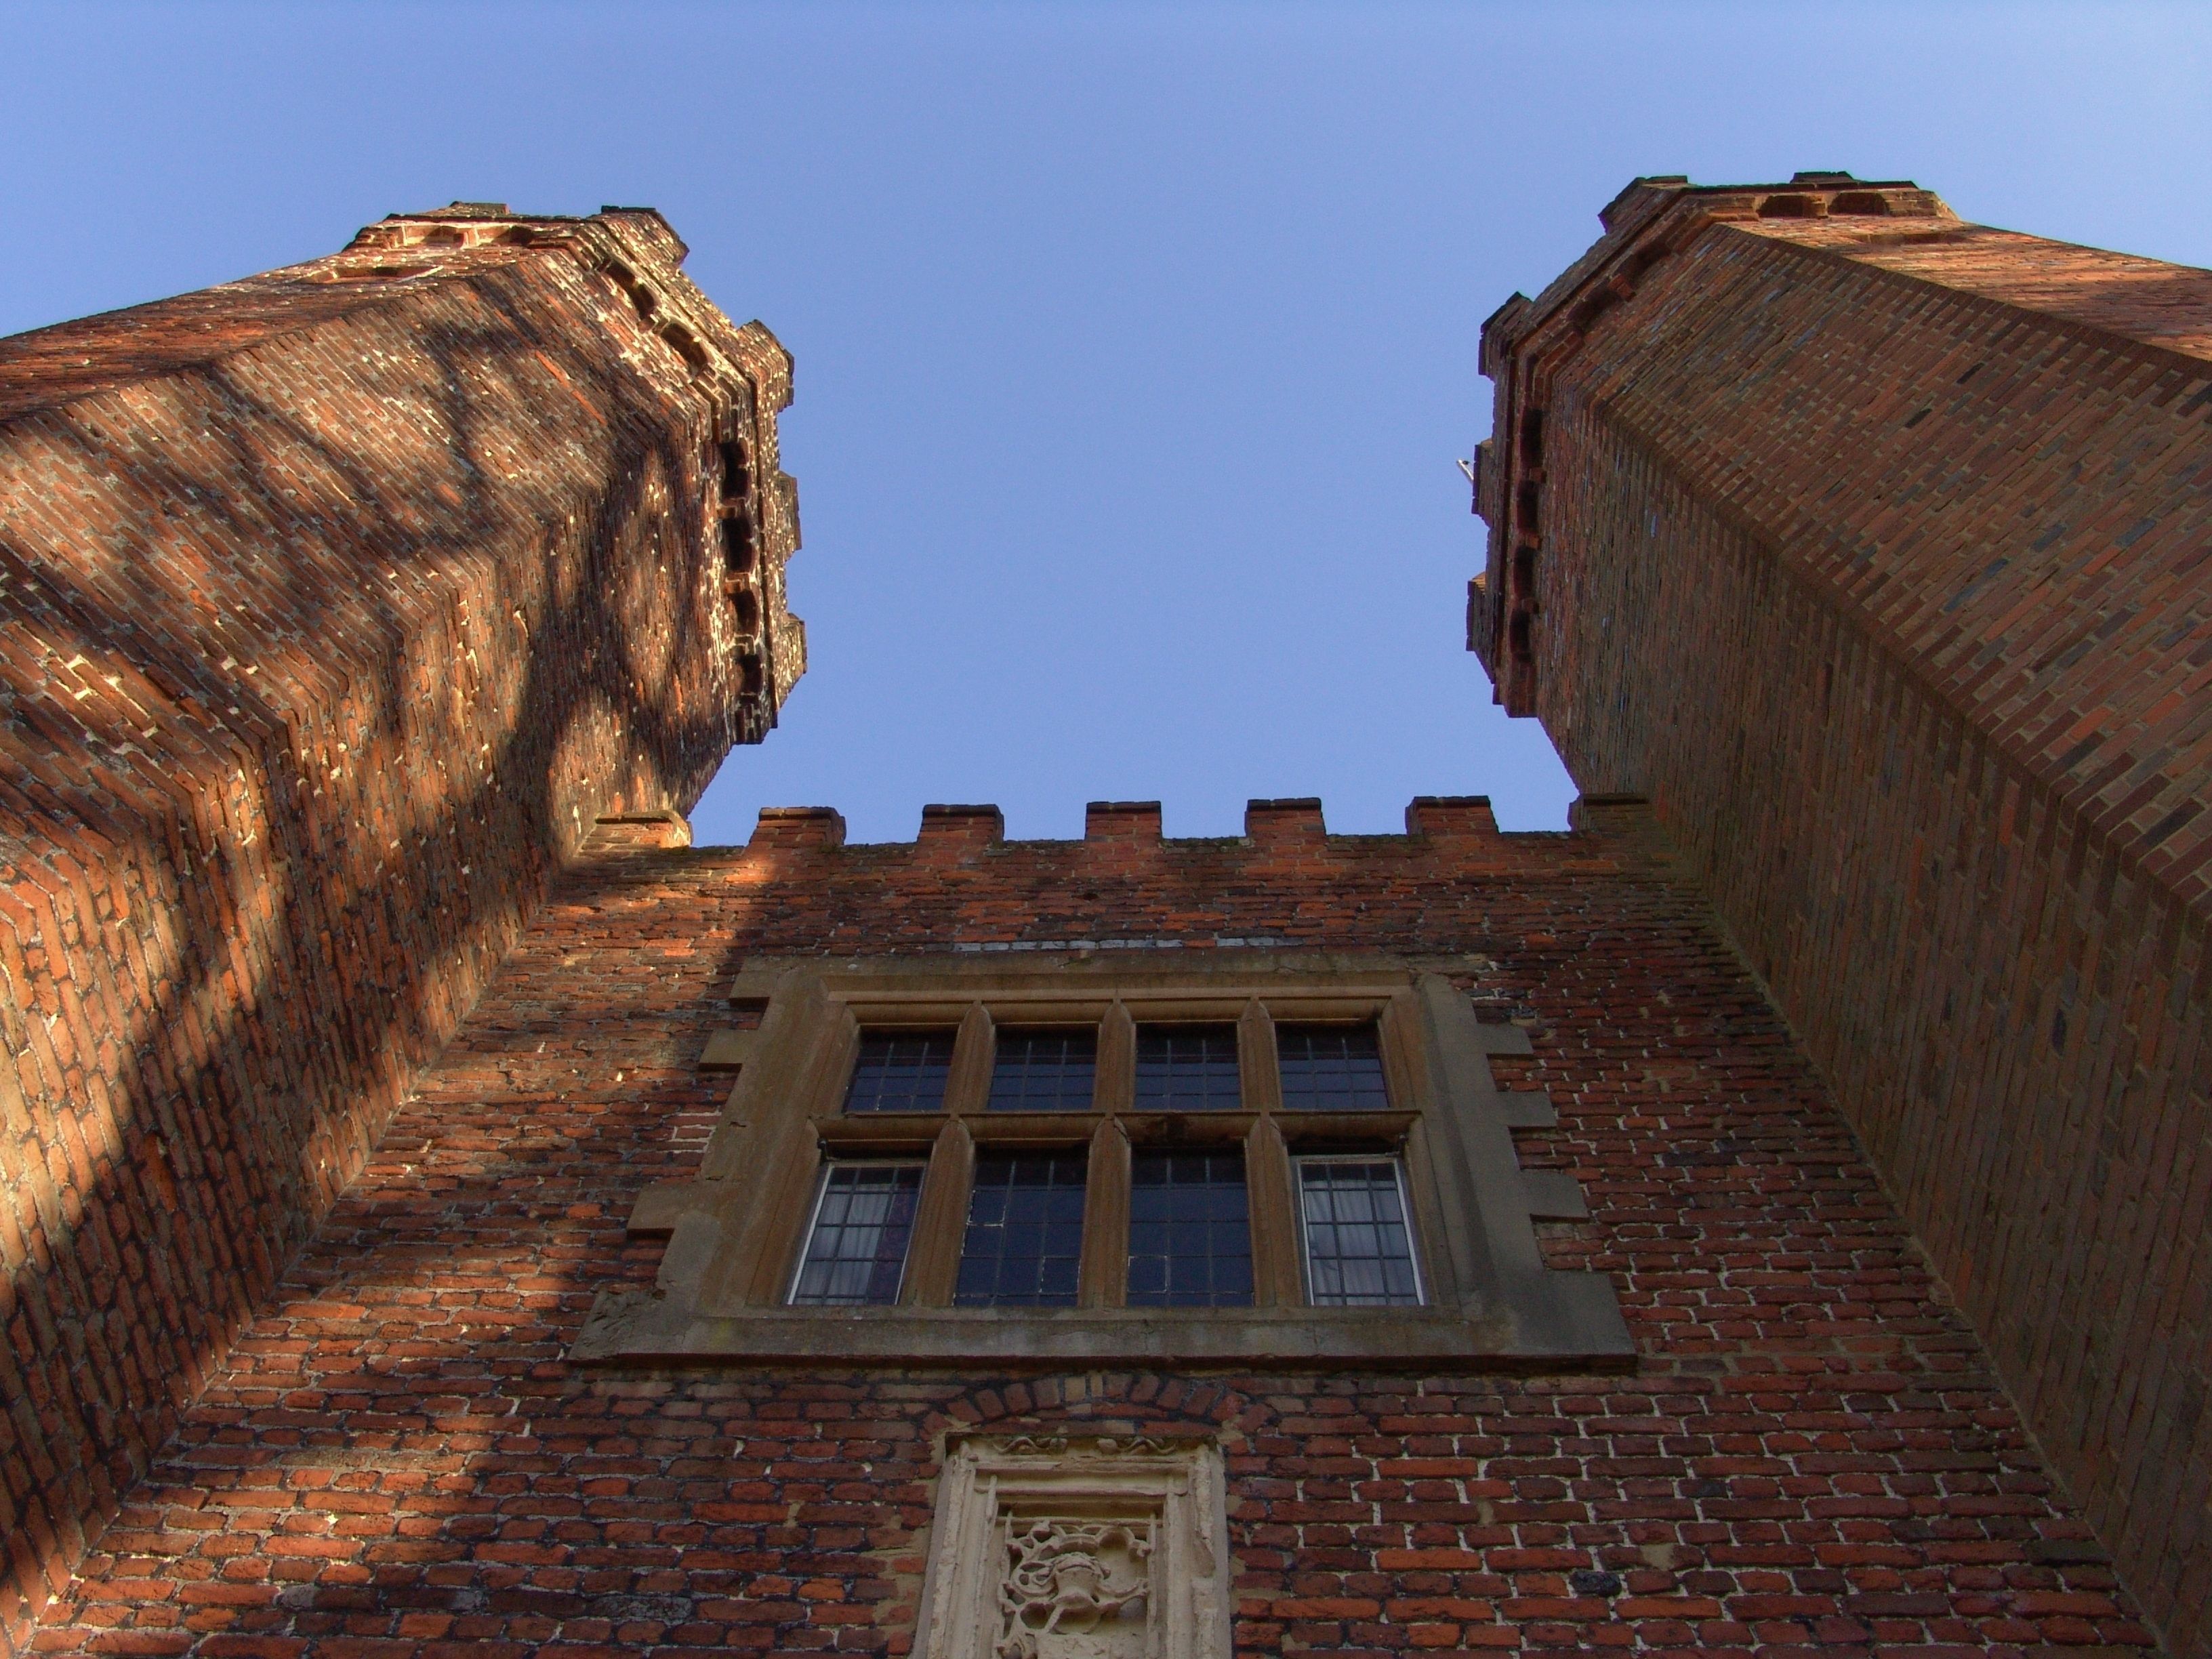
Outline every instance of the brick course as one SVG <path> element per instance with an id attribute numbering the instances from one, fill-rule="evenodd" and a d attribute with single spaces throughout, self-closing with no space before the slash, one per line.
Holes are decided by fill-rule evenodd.
<path id="1" fill-rule="evenodd" d="M 735 329 L 677 271 L 683 245 L 648 211 L 550 221 L 462 207 L 375 226 L 330 259 L 0 343 L 0 1520 L 11 1558 L 0 1588 L 0 1650 L 11 1650 L 346 1184 L 359 1172 L 412 1075 L 458 1030 L 556 871 L 601 815 L 682 812 L 735 742 L 758 738 L 804 658 L 797 625 L 782 612 L 781 564 L 797 543 L 794 501 L 775 466 L 774 413 L 788 398 L 788 362 L 763 329 Z M 747 445 L 760 556 L 751 634 L 729 575 L 723 438 Z"/>
<path id="2" fill-rule="evenodd" d="M 848 847 L 834 813 L 770 814 L 745 850 L 666 850 L 608 839 L 569 872 L 310 1247 L 38 1635 L 39 1650 L 276 1655 L 908 1651 L 941 1430 L 974 1422 L 1158 1426 L 1219 1433 L 1228 1451 L 1241 1652 L 1638 1647 L 1672 1652 L 2141 1647 L 2148 1638 L 1808 1066 L 1639 807 L 1592 804 L 1571 836 L 1498 836 L 1479 803 L 1419 806 L 1421 836 L 1328 836 L 1311 803 L 1267 803 L 1243 839 L 1162 842 L 1155 809 L 1095 810 L 1084 842 L 1000 843 L 988 811 L 932 813 L 917 844 Z M 1489 1017 L 1527 1024 L 1535 1053 L 1498 1066 L 1558 1103 L 1559 1127 L 1519 1136 L 1526 1160 L 1572 1171 L 1590 1194 L 1591 1220 L 1545 1229 L 1555 1262 L 1612 1272 L 1641 1352 L 1630 1375 L 812 1372 L 586 1368 L 564 1356 L 599 1291 L 653 1279 L 661 1247 L 625 1235 L 635 1195 L 692 1167 L 727 1079 L 696 1067 L 735 971 L 754 952 L 937 951 L 1062 944 L 1075 938 L 1201 951 L 1255 939 L 1480 957 L 1462 981 Z"/>
<path id="3" fill-rule="evenodd" d="M 2212 817 L 2203 814 L 2212 728 L 2204 548 L 2212 534 L 2212 274 L 1962 224 L 1926 193 L 1893 189 L 1888 212 L 1838 212 L 1799 185 L 1821 211 L 1773 217 L 1759 189 L 1634 188 L 1611 209 L 1608 237 L 1544 297 L 1502 310 L 1485 345 L 1501 416 L 1483 471 L 1492 562 L 1471 607 L 1472 631 L 1516 711 L 1540 714 L 1583 788 L 1644 793 L 1839 1101 L 2066 1479 L 2179 1652 L 2212 1644 L 2212 1425 L 2207 1425 L 2207 1241 Z"/>

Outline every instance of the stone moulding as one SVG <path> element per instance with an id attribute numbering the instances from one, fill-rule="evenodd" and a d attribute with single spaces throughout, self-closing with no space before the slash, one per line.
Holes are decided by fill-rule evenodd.
<path id="1" fill-rule="evenodd" d="M 1224 1460 L 1213 1442 L 1136 1438 L 967 1435 L 949 1443 L 940 1481 L 915 1651 L 925 1659 L 1225 1659 L 1233 1650 Z"/>
<path id="2" fill-rule="evenodd" d="M 1314 951 L 1237 951 L 1230 961 L 1133 963 L 1122 956 L 1025 958 L 1018 967 L 961 956 L 799 959 L 747 964 L 732 1000 L 766 1009 L 759 1027 L 701 1057 L 739 1072 L 696 1178 L 647 1188 L 629 1218 L 632 1234 L 669 1238 L 655 1287 L 603 1291 L 571 1351 L 577 1362 L 1055 1365 L 1097 1364 L 1376 1366 L 1476 1370 L 1632 1367 L 1636 1352 L 1607 1275 L 1547 1268 L 1534 1230 L 1538 1218 L 1584 1212 L 1565 1174 L 1522 1170 L 1510 1132 L 1555 1121 L 1541 1095 L 1499 1091 L 1487 1058 L 1530 1051 L 1525 1031 L 1483 1023 L 1446 971 L 1466 963 Z M 1115 1159 L 1126 1176 L 1130 1146 L 1196 1144 L 1243 1146 L 1251 1179 L 1257 1290 L 1251 1307 L 1170 1310 L 1124 1307 L 1116 1273 L 1127 1262 L 1104 1220 L 1092 1225 L 1079 1306 L 1045 1309 L 951 1306 L 968 1165 L 979 1145 L 1090 1146 L 1094 1218 L 1127 1206 L 1109 1185 Z M 1303 1148 L 1381 1146 L 1382 1137 L 1403 1158 L 1427 1298 L 1421 1307 L 1311 1307 L 1301 1285 L 1287 1157 Z M 791 1307 L 787 1297 L 823 1163 L 842 1154 L 927 1160 L 915 1242 L 899 1302 L 877 1306 Z M 1116 1048 L 1140 1018 L 1229 1019 L 1243 1032 L 1247 1110 L 1197 1115 L 1176 1125 L 1114 1102 Z M 1278 1109 L 1271 1009 L 1293 1019 L 1353 1018 L 1377 1023 L 1395 1110 L 1349 1115 Z M 1103 1022 L 1098 1096 L 1091 1112 L 992 1113 L 985 1107 L 994 1018 L 1035 1023 L 1056 1009 L 1055 1018 Z M 962 1029 L 944 1112 L 847 1116 L 842 1102 L 860 1028 L 875 1021 Z"/>

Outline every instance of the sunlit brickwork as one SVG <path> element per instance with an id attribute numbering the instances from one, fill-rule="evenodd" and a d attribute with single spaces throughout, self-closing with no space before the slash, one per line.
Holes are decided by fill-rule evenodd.
<path id="1" fill-rule="evenodd" d="M 2212 1644 L 2212 1422 L 2206 1419 L 2208 1310 L 2212 875 L 2205 553 L 2212 520 L 2212 273 L 1963 223 L 1927 191 L 1817 173 L 1780 185 L 1686 189 L 1679 180 L 1639 181 L 1607 210 L 1607 236 L 1535 301 L 1515 296 L 1485 330 L 1498 419 L 1479 472 L 1491 555 L 1470 604 L 1470 632 L 1513 712 L 1540 715 L 1583 789 L 1644 794 L 1804 1045 L 2054 1460 L 2179 1652 Z"/>
<path id="2" fill-rule="evenodd" d="M 2197 1643 L 2191 1188 L 2204 1057 L 2187 550 L 2203 472 L 2198 274 L 1962 227 L 1918 187 L 1810 175 L 1787 186 L 1697 193 L 1657 180 L 1625 194 L 1593 256 L 1486 331 L 1501 417 L 1477 481 L 1493 546 L 1469 619 L 1509 708 L 1544 716 L 1585 791 L 1569 834 L 1502 836 L 1480 799 L 1416 800 L 1401 836 L 1331 836 L 1315 801 L 1254 802 L 1241 837 L 1164 839 L 1156 803 L 1094 803 L 1081 841 L 1006 842 L 996 808 L 928 807 L 915 842 L 851 846 L 834 811 L 767 811 L 744 848 L 692 848 L 683 816 L 731 746 L 766 732 L 805 656 L 782 588 L 797 509 L 775 447 L 790 365 L 764 329 L 732 327 L 677 270 L 682 244 L 647 211 L 532 220 L 482 204 L 383 222 L 330 260 L 0 343 L 0 668 L 12 677 L 0 948 L 6 1303 L 0 1481 L 14 1576 L 0 1621 L 8 1650 L 254 1656 L 913 1650 L 949 1436 L 1199 1438 L 1220 1449 L 1238 1651 L 2136 1650 Z M 702 1185 L 777 962 L 1381 953 L 1489 1030 L 1533 1250 L 1616 1295 L 1627 1337 L 1556 1356 L 1126 1365 L 778 1363 L 595 1341 L 595 1319 L 651 1308 L 690 1272 L 654 1206 Z M 2042 567 L 1998 545 L 2030 520 L 2075 562 Z M 1942 539 L 1971 518 L 1978 562 Z"/>
<path id="3" fill-rule="evenodd" d="M 911 1647 L 946 1431 L 1199 1434 L 1224 1449 L 1239 1652 L 1557 1650 L 1599 1644 L 1723 1653 L 1850 1642 L 1993 1648 L 2144 1643 L 2087 1527 L 2057 1500 L 2011 1407 L 1796 1047 L 1638 806 L 1591 805 L 1574 834 L 1498 836 L 1480 802 L 1428 802 L 1412 836 L 1328 836 L 1312 804 L 1255 809 L 1246 839 L 1162 841 L 1156 809 L 1095 810 L 1082 842 L 999 842 L 995 813 L 933 811 L 916 843 L 844 847 L 834 812 L 768 815 L 744 850 L 608 848 L 568 876 L 278 1293 L 40 1633 L 42 1648 L 256 1652 L 628 1651 L 905 1653 Z M 975 1370 L 580 1365 L 569 1350 L 603 1291 L 653 1285 L 663 1248 L 623 1226 L 641 1192 L 695 1170 L 728 1079 L 697 1066 L 711 1032 L 732 1022 L 732 976 L 761 953 L 1051 949 L 1159 956 L 1249 949 L 1224 940 L 1435 953 L 1490 1020 L 1521 1022 L 1534 1052 L 1499 1069 L 1557 1103 L 1559 1127 L 1516 1135 L 1523 1162 L 1579 1179 L 1591 1217 L 1543 1229 L 1553 1264 L 1611 1273 L 1639 1352 L 1632 1370 L 1574 1372 Z"/>
<path id="4" fill-rule="evenodd" d="M 373 1147 L 411 1077 L 458 1030 L 556 872 L 603 816 L 681 814 L 735 743 L 758 738 L 803 661 L 803 637 L 782 606 L 781 564 L 797 542 L 794 499 L 775 462 L 775 413 L 788 398 L 788 362 L 763 328 L 732 326 L 677 270 L 684 247 L 649 210 L 552 221 L 464 204 L 371 226 L 343 253 L 227 286 L 0 342 L 0 1252 L 6 1271 L 0 1362 L 0 1515 L 10 1547 L 0 1628 L 14 1642 L 202 1388 Z"/>

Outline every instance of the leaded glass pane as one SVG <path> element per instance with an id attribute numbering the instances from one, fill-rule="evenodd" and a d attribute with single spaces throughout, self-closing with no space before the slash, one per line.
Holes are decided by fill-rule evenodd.
<path id="1" fill-rule="evenodd" d="M 1096 1030 L 1087 1028 L 1070 1030 L 1001 1030 L 998 1034 L 988 1106 L 991 1110 L 1036 1111 L 1089 1110 L 1093 1103 L 1097 1049 Z"/>
<path id="2" fill-rule="evenodd" d="M 1387 1109 L 1389 1105 L 1376 1028 L 1370 1025 L 1279 1025 L 1276 1027 L 1283 1103 L 1289 1109 L 1344 1112 Z"/>
<path id="3" fill-rule="evenodd" d="M 962 1306 L 1075 1306 L 1083 1228 L 1087 1158 L 1080 1152 L 977 1157 L 954 1303 Z"/>
<path id="4" fill-rule="evenodd" d="M 1254 1301 L 1251 1247 L 1243 1156 L 1240 1152 L 1139 1153 L 1132 1159 L 1127 1303 L 1133 1306 L 1246 1306 Z"/>
<path id="5" fill-rule="evenodd" d="M 913 1229 L 924 1168 L 921 1164 L 842 1163 L 830 1164 L 824 1172 L 802 1263 L 789 1300 L 795 1305 L 887 1305 L 897 1300 Z"/>
<path id="6" fill-rule="evenodd" d="M 935 1111 L 942 1109 L 956 1036 L 954 1031 L 863 1032 L 845 1105 L 848 1113 Z"/>
<path id="7" fill-rule="evenodd" d="M 1310 1301 L 1316 1306 L 1419 1305 L 1423 1300 L 1407 1220 L 1401 1166 L 1396 1159 L 1307 1159 L 1298 1161 L 1300 1216 Z"/>
<path id="8" fill-rule="evenodd" d="M 1235 1025 L 1212 1026 L 1144 1026 L 1139 1030 L 1134 1103 L 1139 1111 L 1238 1110 L 1242 1104 L 1238 1064 L 1238 1033 Z"/>

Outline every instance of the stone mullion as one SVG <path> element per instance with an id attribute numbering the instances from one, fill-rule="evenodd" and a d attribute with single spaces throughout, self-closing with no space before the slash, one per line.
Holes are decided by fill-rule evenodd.
<path id="1" fill-rule="evenodd" d="M 959 1025 L 949 1069 L 944 1103 L 947 1112 L 956 1115 L 984 1110 L 988 1103 L 995 1052 L 995 1026 L 987 1009 L 980 1003 L 969 1006 Z"/>
<path id="2" fill-rule="evenodd" d="M 1127 1133 L 1116 1120 L 1109 1118 L 1099 1125 L 1090 1144 L 1086 1187 L 1085 1228 L 1079 1299 L 1083 1307 L 1117 1307 L 1125 1304 L 1127 1291 L 1132 1156 Z"/>
<path id="3" fill-rule="evenodd" d="M 1111 1006 L 1100 1024 L 1093 1100 L 1094 1109 L 1112 1115 L 1133 1109 L 1136 1032 L 1134 1023 L 1125 1006 L 1117 1000 Z"/>
<path id="4" fill-rule="evenodd" d="M 974 1140 L 964 1122 L 956 1117 L 946 1123 L 932 1147 L 918 1207 L 908 1271 L 901 1300 L 910 1306 L 939 1307 L 950 1305 L 956 1288 L 975 1158 Z"/>
<path id="5" fill-rule="evenodd" d="M 1288 1150 L 1272 1115 L 1262 1115 L 1245 1139 L 1245 1158 L 1252 1243 L 1255 1305 L 1265 1307 L 1297 1306 L 1304 1299 L 1297 1257 L 1297 1225 Z"/>
<path id="6" fill-rule="evenodd" d="M 1280 1109 L 1281 1086 L 1273 1022 L 1267 1006 L 1256 998 L 1248 1002 L 1237 1021 L 1240 1094 L 1244 1110 L 1263 1113 Z"/>

